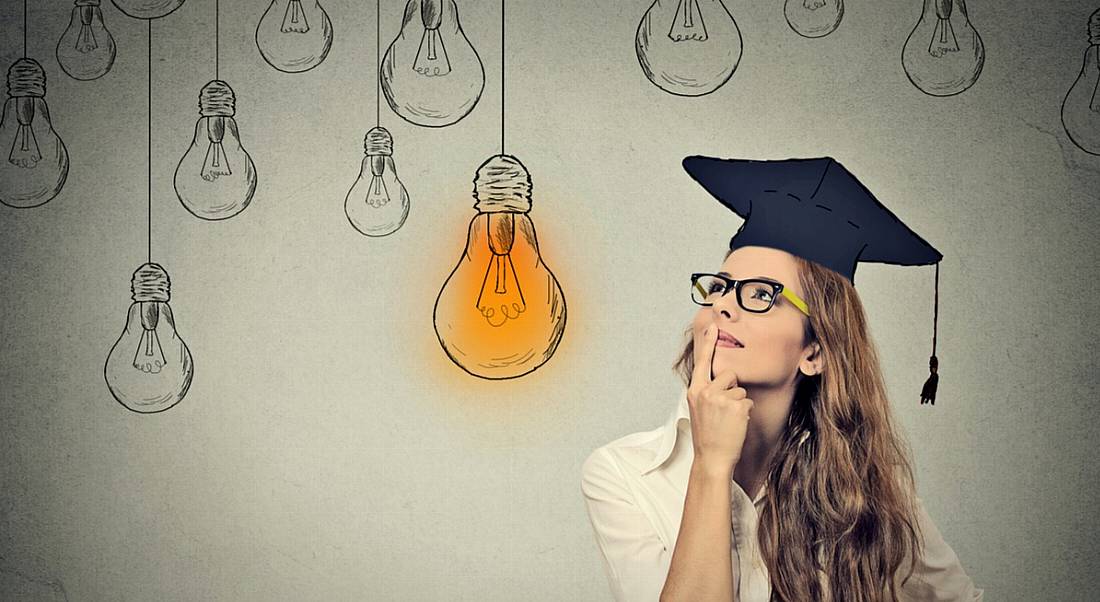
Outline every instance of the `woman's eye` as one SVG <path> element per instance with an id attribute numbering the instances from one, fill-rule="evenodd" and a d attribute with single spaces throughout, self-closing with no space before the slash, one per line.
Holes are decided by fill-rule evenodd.
<path id="1" fill-rule="evenodd" d="M 716 294 L 724 291 L 725 287 L 723 283 L 718 282 L 714 282 L 709 285 L 708 290 L 708 294 Z"/>
<path id="2" fill-rule="evenodd" d="M 772 297 L 772 292 L 766 289 L 762 288 L 758 288 L 752 291 L 752 299 L 758 299 L 764 301 L 770 301 Z"/>

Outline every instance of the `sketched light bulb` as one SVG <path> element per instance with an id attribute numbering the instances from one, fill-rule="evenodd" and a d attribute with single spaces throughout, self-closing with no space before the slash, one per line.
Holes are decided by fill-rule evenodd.
<path id="1" fill-rule="evenodd" d="M 844 8 L 843 0 L 786 0 L 784 7 L 785 17 L 790 27 L 798 34 L 810 38 L 824 37 L 836 29 L 843 18 Z"/>
<path id="2" fill-rule="evenodd" d="M 56 57 L 63 70 L 71 77 L 78 80 L 94 80 L 106 74 L 112 68 L 116 54 L 115 40 L 105 26 L 99 0 L 75 0 L 70 23 L 58 43 L 56 50 Z"/>
<path id="3" fill-rule="evenodd" d="M 293 73 L 305 71 L 317 66 L 326 58 L 333 42 L 333 28 L 328 14 L 317 0 L 272 0 L 256 28 L 256 42 L 261 55 L 271 66 L 280 71 Z"/>
<path id="4" fill-rule="evenodd" d="M 1077 79 L 1068 92 L 1062 105 L 1061 116 L 1064 127 L 1073 143 L 1086 152 L 1100 156 L 1100 8 L 1090 16 L 1088 28 L 1090 45 L 1085 52 L 1082 69 Z"/>
<path id="5" fill-rule="evenodd" d="M 655 0 L 640 21 L 636 34 L 636 53 L 643 72 L 650 81 L 668 93 L 683 96 L 699 96 L 711 93 L 728 81 L 737 67 L 742 53 L 742 42 L 740 32 L 734 19 L 720 0 Z"/>
<path id="6" fill-rule="evenodd" d="M 387 103 L 394 112 L 411 123 L 428 127 L 441 127 L 453 124 L 465 117 L 478 102 L 485 84 L 484 68 L 477 53 L 466 37 L 459 22 L 458 10 L 454 0 L 409 0 L 406 6 L 400 32 L 385 52 L 381 68 L 381 84 Z"/>
<path id="7" fill-rule="evenodd" d="M 531 207 L 531 180 L 526 168 L 513 156 L 496 154 L 478 168 L 474 183 L 475 208 L 478 212 L 469 224 L 466 248 L 441 290 L 435 304 L 434 325 L 441 346 L 452 361 L 472 375 L 487 379 L 504 379 L 522 376 L 538 368 L 553 355 L 563 335 L 566 322 L 566 303 L 559 284 L 541 258 L 533 223 L 528 215 Z"/>
<path id="8" fill-rule="evenodd" d="M 964 0 L 923 0 L 923 7 L 920 19 L 906 41 L 902 53 L 903 68 L 911 82 L 926 94 L 936 96 L 948 96 L 960 93 L 968 88 L 978 79 L 984 63 L 985 53 L 983 42 L 969 20 Z"/>
<path id="9" fill-rule="evenodd" d="M 134 412 L 151 413 L 163 411 L 178 403 L 186 394 L 193 378 L 193 366 L 190 352 L 178 334 L 169 302 L 170 294 L 170 282 L 167 272 L 157 263 L 146 263 L 136 270 L 132 279 L 132 303 L 129 308 L 125 328 L 110 352 L 106 361 L 104 375 L 111 393 L 123 405 Z"/>
<path id="10" fill-rule="evenodd" d="M 365 156 L 362 161 L 360 174 L 346 196 L 345 203 L 345 212 L 351 224 L 361 233 L 368 236 L 385 236 L 394 232 L 404 224 L 410 208 L 409 196 L 404 186 L 398 178 L 392 157 L 393 149 L 392 135 L 384 128 L 375 126 L 366 134 L 364 144 Z"/>
<path id="11" fill-rule="evenodd" d="M 153 19 L 165 16 L 173 12 L 183 4 L 184 0 L 112 0 L 117 8 L 130 17 L 142 19 Z"/>
<path id="12" fill-rule="evenodd" d="M 68 173 L 69 161 L 66 147 L 53 128 L 45 98 L 45 72 L 34 59 L 22 58 L 13 63 L 8 72 L 8 98 L 5 103 L 0 128 L 0 154 L 0 202 L 13 208 L 27 208 L 39 206 L 54 198 L 62 189 Z"/>
<path id="13" fill-rule="evenodd" d="M 201 117 L 196 122 L 194 139 L 178 165 L 174 179 L 177 195 L 185 207 L 196 216 L 208 220 L 219 220 L 233 217 L 245 209 L 251 201 L 257 184 L 257 177 L 253 161 L 242 145 L 235 119 L 235 97 L 232 89 L 224 81 L 214 80 L 205 85 L 200 94 L 199 104 Z"/>

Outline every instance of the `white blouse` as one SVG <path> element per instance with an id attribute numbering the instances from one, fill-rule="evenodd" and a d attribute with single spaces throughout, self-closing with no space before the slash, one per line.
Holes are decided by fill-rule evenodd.
<path id="1" fill-rule="evenodd" d="M 582 491 L 614 599 L 620 602 L 641 602 L 658 600 L 666 578 L 679 531 L 693 455 L 689 412 L 685 390 L 666 424 L 654 430 L 627 435 L 593 451 L 582 466 Z M 924 554 L 900 592 L 901 600 L 940 601 L 980 601 L 983 595 L 963 569 L 954 551 L 948 546 L 917 497 L 918 523 L 924 539 Z M 753 499 L 731 478 L 731 554 L 735 588 L 740 602 L 767 602 L 771 594 L 768 572 L 759 551 L 756 531 L 766 487 L 762 487 Z"/>

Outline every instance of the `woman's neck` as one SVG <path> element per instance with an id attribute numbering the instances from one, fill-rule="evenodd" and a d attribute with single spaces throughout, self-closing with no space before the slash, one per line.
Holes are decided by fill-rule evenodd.
<path id="1" fill-rule="evenodd" d="M 776 388 L 763 388 L 746 386 L 748 397 L 754 401 L 740 458 L 733 472 L 733 478 L 752 500 L 766 477 L 766 471 L 785 429 L 793 402 L 796 383 L 792 383 Z"/>

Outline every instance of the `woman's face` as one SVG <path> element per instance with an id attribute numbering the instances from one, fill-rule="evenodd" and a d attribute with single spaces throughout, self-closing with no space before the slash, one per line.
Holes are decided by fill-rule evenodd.
<path id="1" fill-rule="evenodd" d="M 738 340 L 744 347 L 737 347 L 719 339 L 714 351 L 712 368 L 715 375 L 731 368 L 735 370 L 739 383 L 763 387 L 783 387 L 794 383 L 799 370 L 808 375 L 820 372 L 820 354 L 815 354 L 816 342 L 803 346 L 804 325 L 808 318 L 784 296 L 779 295 L 771 308 L 765 313 L 748 312 L 740 307 L 733 290 L 716 300 L 712 306 L 701 306 L 692 324 L 696 342 L 701 340 L 704 330 L 712 324 Z M 749 246 L 736 249 L 726 259 L 719 271 L 722 275 L 736 280 L 763 278 L 779 282 L 802 299 L 806 298 L 799 281 L 797 264 L 793 255 L 784 251 L 762 247 Z"/>

